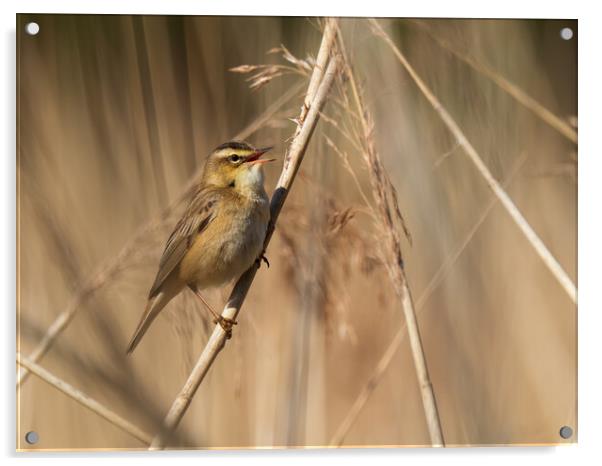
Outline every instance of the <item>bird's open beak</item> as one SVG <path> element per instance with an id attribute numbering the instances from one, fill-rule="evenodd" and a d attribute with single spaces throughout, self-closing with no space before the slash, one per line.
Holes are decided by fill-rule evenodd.
<path id="1" fill-rule="evenodd" d="M 257 149 L 254 153 L 247 157 L 247 158 L 244 163 L 255 164 L 260 164 L 268 162 L 275 161 L 275 159 L 259 159 L 261 156 L 273 148 L 271 147 L 267 147 L 265 148 Z"/>

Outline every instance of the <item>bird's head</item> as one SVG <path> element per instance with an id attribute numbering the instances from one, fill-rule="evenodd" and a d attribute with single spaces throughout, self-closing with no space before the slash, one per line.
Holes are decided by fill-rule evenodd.
<path id="1" fill-rule="evenodd" d="M 273 161 L 275 159 L 261 159 L 260 157 L 271 149 L 271 147 L 257 149 L 245 142 L 231 141 L 218 146 L 209 156 L 206 163 L 203 176 L 203 181 L 208 184 L 220 187 L 230 187 L 241 190 L 249 189 L 252 190 L 263 189 L 263 176 L 262 165 L 267 162 Z"/>

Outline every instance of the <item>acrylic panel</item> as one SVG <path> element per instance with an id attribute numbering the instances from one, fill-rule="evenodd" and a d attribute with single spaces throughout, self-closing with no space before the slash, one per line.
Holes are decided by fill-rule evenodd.
<path id="1" fill-rule="evenodd" d="M 76 15 L 17 14 L 17 450 L 63 450 L 550 445 L 577 442 L 577 20 L 418 19 Z"/>

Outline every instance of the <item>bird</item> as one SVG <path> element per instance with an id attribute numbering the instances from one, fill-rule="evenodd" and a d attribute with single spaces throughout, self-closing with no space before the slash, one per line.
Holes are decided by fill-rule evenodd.
<path id="1" fill-rule="evenodd" d="M 191 289 L 202 301 L 229 337 L 235 321 L 221 316 L 208 305 L 199 292 L 203 289 L 220 286 L 242 275 L 254 262 L 263 260 L 269 265 L 264 254 L 264 242 L 270 218 L 269 201 L 264 185 L 263 164 L 276 160 L 259 158 L 273 147 L 257 148 L 243 141 L 229 141 L 215 148 L 206 159 L 202 174 L 186 209 L 167 241 L 160 261 L 155 279 L 150 289 L 146 306 L 142 316 L 127 347 L 127 355 L 132 353 L 158 314 L 174 297 L 187 288 Z"/>

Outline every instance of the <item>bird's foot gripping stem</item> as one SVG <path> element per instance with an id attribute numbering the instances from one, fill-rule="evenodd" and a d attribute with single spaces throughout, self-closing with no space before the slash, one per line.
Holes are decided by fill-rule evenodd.
<path id="1" fill-rule="evenodd" d="M 269 261 L 265 255 L 265 253 L 262 253 L 255 261 L 258 267 L 261 267 L 261 263 L 264 261 L 269 269 L 270 265 Z"/>
<path id="2" fill-rule="evenodd" d="M 217 316 L 216 316 L 213 322 L 220 325 L 226 334 L 226 338 L 229 339 L 232 337 L 232 330 L 233 326 L 239 324 L 236 320 L 219 315 Z"/>
<path id="3" fill-rule="evenodd" d="M 225 332 L 227 339 L 230 339 L 232 335 L 232 330 L 233 326 L 237 324 L 237 321 L 233 319 L 225 317 L 216 312 L 203 297 L 197 289 L 196 286 L 190 286 L 191 289 L 195 294 L 202 302 L 213 317 L 213 324 L 219 324 Z"/>

